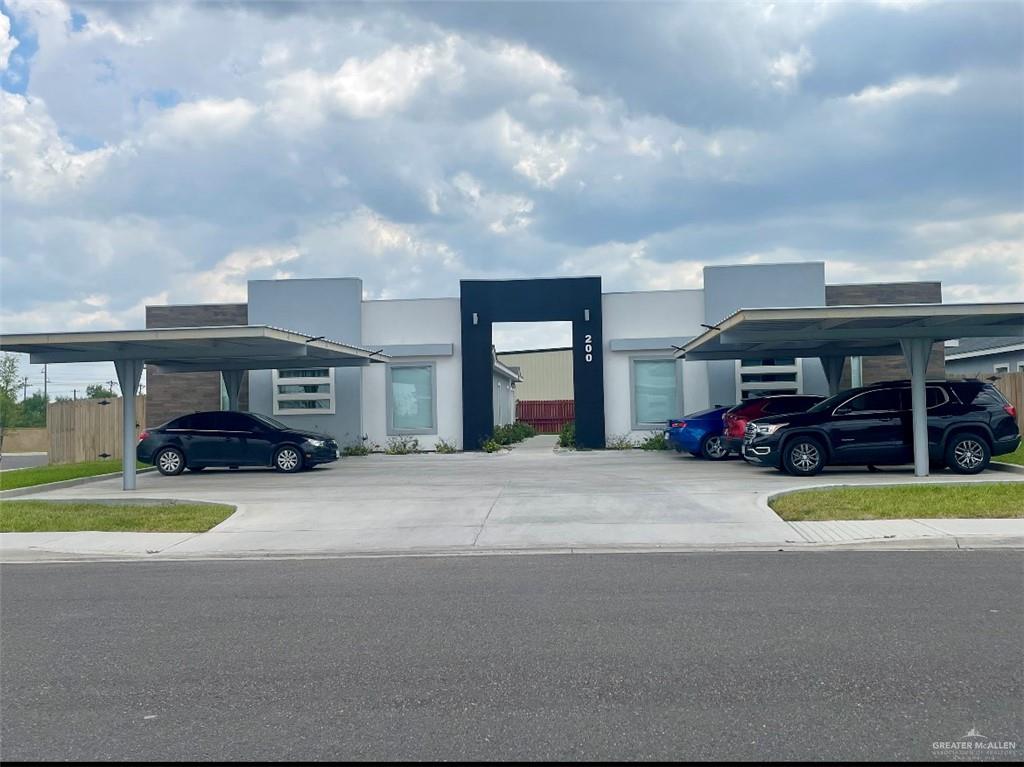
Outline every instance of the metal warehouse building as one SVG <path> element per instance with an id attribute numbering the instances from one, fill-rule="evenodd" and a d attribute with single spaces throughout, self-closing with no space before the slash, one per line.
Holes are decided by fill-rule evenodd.
<path id="1" fill-rule="evenodd" d="M 608 435 L 640 435 L 663 426 L 666 418 L 767 393 L 829 393 L 820 359 L 752 356 L 737 360 L 685 361 L 676 358 L 676 349 L 740 308 L 941 303 L 941 285 L 937 282 L 826 285 L 823 262 L 705 267 L 702 289 L 603 293 L 600 277 L 461 282 L 460 297 L 366 301 L 358 278 L 250 280 L 247 304 L 147 306 L 146 328 L 268 325 L 387 354 L 387 363 L 367 366 L 252 370 L 242 380 L 239 406 L 270 415 L 293 426 L 332 434 L 341 444 L 384 443 L 392 436 L 415 435 L 423 449 L 431 449 L 439 438 L 473 450 L 495 425 L 510 419 L 511 398 L 532 384 L 526 374 L 520 382 L 514 358 L 493 353 L 491 324 L 502 322 L 572 321 L 574 342 L 564 358 L 576 405 L 577 441 L 581 446 L 600 447 Z M 183 413 L 224 407 L 229 389 L 218 372 L 175 372 L 147 367 L 148 417 L 151 426 Z M 896 356 L 852 358 L 842 374 L 846 384 L 907 377 L 904 358 Z M 943 376 L 943 350 L 939 342 L 930 358 L 929 376 Z"/>

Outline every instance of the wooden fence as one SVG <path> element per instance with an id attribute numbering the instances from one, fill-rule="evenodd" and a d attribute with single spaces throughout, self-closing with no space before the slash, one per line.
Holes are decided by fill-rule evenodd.
<path id="1" fill-rule="evenodd" d="M 1015 408 L 1017 413 L 1017 423 L 1024 434 L 1024 372 L 1016 372 L 1012 373 L 998 374 L 998 379 L 992 382 Z"/>
<path id="2" fill-rule="evenodd" d="M 574 420 L 574 400 L 529 400 L 516 402 L 516 420 L 531 425 L 540 433 L 559 433 L 564 425 Z"/>
<path id="3" fill-rule="evenodd" d="M 120 459 L 123 455 L 122 434 L 122 398 L 101 399 L 88 399 L 50 403 L 47 409 L 47 422 L 49 442 L 49 464 L 73 463 L 108 458 Z M 136 401 L 136 435 L 140 430 L 140 425 L 145 424 L 146 408 L 146 396 L 137 396 Z"/>

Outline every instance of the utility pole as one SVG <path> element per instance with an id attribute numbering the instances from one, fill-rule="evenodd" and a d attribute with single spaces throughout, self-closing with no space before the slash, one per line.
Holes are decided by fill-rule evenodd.
<path id="1" fill-rule="evenodd" d="M 47 405 L 49 401 L 48 396 L 48 388 L 47 365 L 45 364 L 43 365 L 44 383 L 44 401 Z"/>
<path id="2" fill-rule="evenodd" d="M 117 396 L 117 393 L 114 387 L 115 387 L 115 381 L 111 380 L 108 381 L 109 390 L 114 393 L 115 396 Z"/>
<path id="3" fill-rule="evenodd" d="M 73 401 L 77 401 L 77 389 L 75 388 L 73 388 Z"/>
<path id="4" fill-rule="evenodd" d="M 27 395 L 28 377 L 24 376 L 22 381 L 23 389 L 23 401 L 27 399 Z"/>

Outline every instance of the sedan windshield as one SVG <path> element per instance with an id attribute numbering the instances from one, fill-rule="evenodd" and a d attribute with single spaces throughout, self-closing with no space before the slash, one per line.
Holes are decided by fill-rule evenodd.
<path id="1" fill-rule="evenodd" d="M 287 430 L 291 428 L 281 422 L 264 415 L 255 413 L 249 413 L 249 415 L 268 426 L 278 430 Z"/>

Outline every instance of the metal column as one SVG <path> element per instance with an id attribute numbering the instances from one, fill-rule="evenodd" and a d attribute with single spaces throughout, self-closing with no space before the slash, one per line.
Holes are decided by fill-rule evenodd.
<path id="1" fill-rule="evenodd" d="M 241 385 L 245 370 L 223 370 L 221 373 L 228 399 L 228 410 L 233 411 L 239 410 L 239 402 Z"/>
<path id="2" fill-rule="evenodd" d="M 929 451 L 927 421 L 926 388 L 926 372 L 932 346 L 932 339 L 912 338 L 914 339 L 902 339 L 900 343 L 910 372 L 912 399 L 912 427 L 915 476 L 929 476 Z"/>
<path id="3" fill-rule="evenodd" d="M 123 490 L 134 490 L 136 486 L 136 451 L 137 445 L 135 428 L 136 422 L 135 406 L 137 392 L 144 364 L 142 360 L 115 360 L 114 363 L 122 395 L 123 443 Z"/>
<path id="4" fill-rule="evenodd" d="M 846 360 L 846 356 L 823 356 L 819 358 L 823 367 L 828 384 L 830 396 L 839 393 L 843 371 Z"/>

